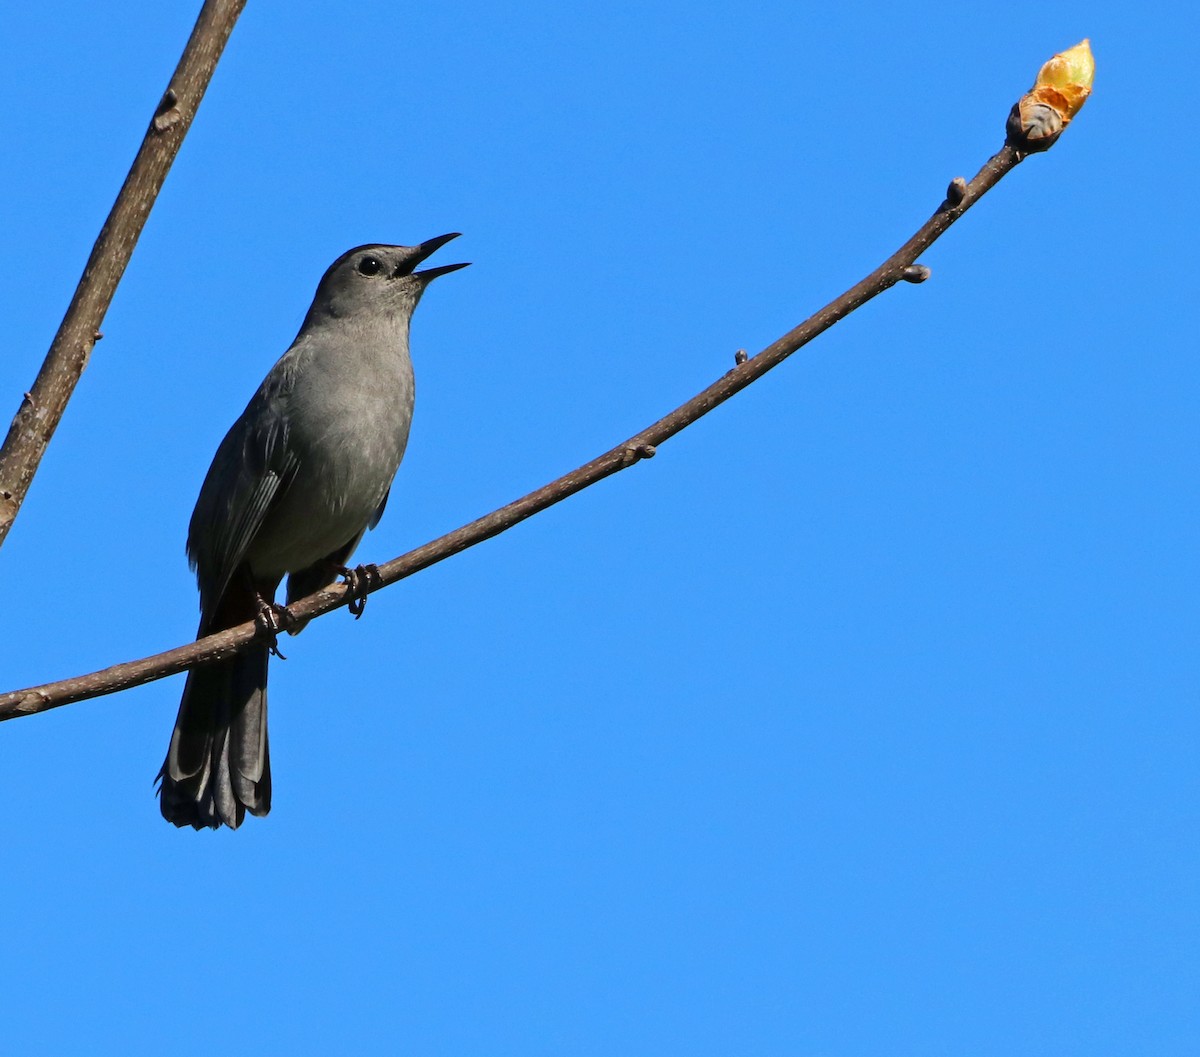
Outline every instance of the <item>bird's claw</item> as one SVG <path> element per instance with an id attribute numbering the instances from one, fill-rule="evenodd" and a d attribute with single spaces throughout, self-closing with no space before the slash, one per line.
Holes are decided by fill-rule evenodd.
<path id="1" fill-rule="evenodd" d="M 260 636 L 268 640 L 267 645 L 270 654 L 282 660 L 287 660 L 278 647 L 278 633 L 289 630 L 294 623 L 290 613 L 286 607 L 259 597 L 259 608 L 255 618 L 255 623 Z"/>
<path id="2" fill-rule="evenodd" d="M 369 593 L 380 585 L 380 574 L 377 566 L 372 563 L 358 565 L 353 569 L 343 566 L 336 567 L 336 571 L 343 579 L 349 593 L 347 608 L 358 620 L 365 609 L 366 599 Z"/>

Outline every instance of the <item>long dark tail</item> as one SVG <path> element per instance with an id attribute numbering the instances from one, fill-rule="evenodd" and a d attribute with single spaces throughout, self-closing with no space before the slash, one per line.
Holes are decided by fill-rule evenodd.
<path id="1" fill-rule="evenodd" d="M 222 823 L 236 829 L 242 822 L 247 811 L 259 817 L 270 811 L 271 791 L 267 720 L 268 647 L 255 644 L 231 659 L 194 669 L 188 675 L 168 752 L 160 773 L 160 807 L 163 817 L 175 825 L 218 828 Z M 257 599 L 228 598 L 229 591 L 216 620 L 200 625 L 210 632 L 252 618 Z"/>

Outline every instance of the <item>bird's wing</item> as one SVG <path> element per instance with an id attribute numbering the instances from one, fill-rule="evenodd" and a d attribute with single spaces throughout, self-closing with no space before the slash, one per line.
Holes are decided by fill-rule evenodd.
<path id="1" fill-rule="evenodd" d="M 268 378 L 219 446 L 200 493 L 189 527 L 188 554 L 200 587 L 202 613 L 212 613 L 273 505 L 293 481 L 298 462 L 288 443 L 285 393 Z"/>
<path id="2" fill-rule="evenodd" d="M 383 498 L 371 519 L 367 527 L 371 530 L 375 529 L 379 523 L 385 510 L 390 494 L 390 485 L 388 489 L 384 494 Z"/>

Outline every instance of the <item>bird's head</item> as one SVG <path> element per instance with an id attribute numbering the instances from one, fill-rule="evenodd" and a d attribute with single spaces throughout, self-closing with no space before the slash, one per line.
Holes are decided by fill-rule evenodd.
<path id="1" fill-rule="evenodd" d="M 329 267 L 319 284 L 306 325 L 319 319 L 359 317 L 368 318 L 374 314 L 407 320 L 429 283 L 439 276 L 466 267 L 468 263 L 457 263 L 420 270 L 416 268 L 444 244 L 458 237 L 458 233 L 450 233 L 426 241 L 416 246 L 372 244 L 360 246 L 346 252 Z"/>

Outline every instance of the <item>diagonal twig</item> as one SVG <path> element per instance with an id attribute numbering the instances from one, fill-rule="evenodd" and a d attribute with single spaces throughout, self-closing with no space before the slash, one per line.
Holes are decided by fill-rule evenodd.
<path id="1" fill-rule="evenodd" d="M 531 493 L 379 567 L 377 577 L 371 577 L 365 588 L 370 592 L 396 582 L 498 534 L 587 487 L 654 454 L 656 446 L 686 428 L 757 379 L 861 305 L 901 281 L 922 282 L 929 270 L 916 264 L 917 258 L 986 192 L 1023 159 L 1023 152 L 1006 144 L 968 184 L 960 178 L 951 183 L 946 200 L 901 248 L 869 275 L 755 356 L 744 359 L 703 391 L 645 429 L 596 458 Z M 73 702 L 108 694 L 184 671 L 196 665 L 227 658 L 265 633 L 255 622 L 249 622 L 165 652 L 84 675 L 0 695 L 0 721 L 40 712 Z M 352 599 L 349 588 L 338 583 L 292 604 L 287 612 L 298 620 L 306 620 L 343 606 Z"/>
<path id="2" fill-rule="evenodd" d="M 206 0 L 176 69 L 154 115 L 129 172 L 93 248 L 74 295 L 31 390 L 25 394 L 0 450 L 0 546 L 18 513 L 46 449 L 94 347 L 104 317 L 168 171 L 191 124 L 226 43 L 247 0 Z"/>
<path id="3" fill-rule="evenodd" d="M 952 181 L 939 208 L 902 247 L 869 275 L 752 358 L 739 351 L 734 368 L 684 404 L 616 447 L 531 493 L 373 570 L 355 589 L 345 584 L 333 585 L 286 607 L 292 622 L 303 622 L 347 604 L 356 605 L 367 593 L 396 582 L 498 534 L 587 487 L 654 454 L 656 447 L 717 407 L 866 302 L 903 280 L 918 284 L 929 277 L 929 269 L 916 263 L 919 256 L 1026 155 L 1048 149 L 1060 136 L 1090 94 L 1095 67 L 1087 40 L 1050 59 L 1041 69 L 1034 86 L 1012 107 L 1007 126 L 1007 142 L 968 183 L 960 177 Z M 248 622 L 169 651 L 80 676 L 0 695 L 0 721 L 45 711 L 72 702 L 108 694 L 231 656 L 257 638 L 272 638 L 270 631 L 256 622 Z"/>

